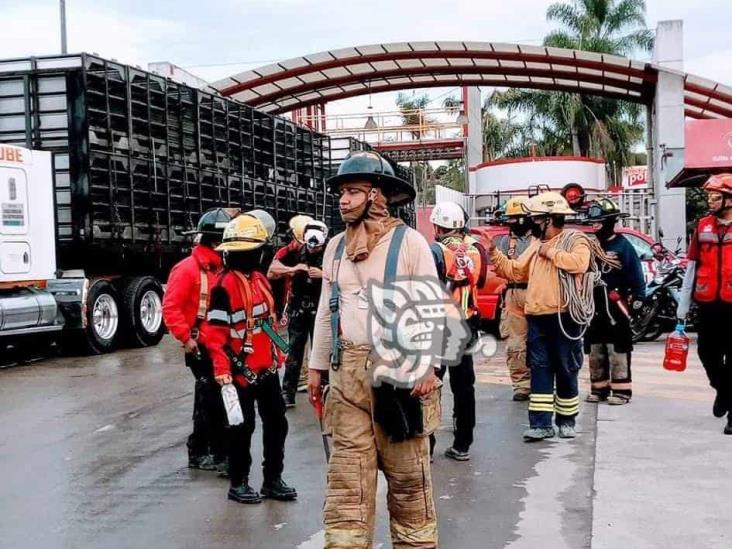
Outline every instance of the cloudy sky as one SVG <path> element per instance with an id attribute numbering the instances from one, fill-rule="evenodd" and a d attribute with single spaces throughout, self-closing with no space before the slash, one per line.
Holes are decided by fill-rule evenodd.
<path id="1" fill-rule="evenodd" d="M 466 40 L 516 42 L 538 45 L 551 27 L 545 20 L 545 10 L 552 0 L 367 0 L 152 0 L 66 0 L 70 52 L 96 52 L 103 56 L 146 67 L 150 61 L 171 61 L 210 81 L 268 63 L 334 48 L 382 42 L 418 40 Z M 732 86 L 732 0 L 647 0 L 649 29 L 664 19 L 683 19 L 685 27 L 685 69 L 689 71 Z M 4 23 L 0 38 L 0 58 L 54 53 L 59 51 L 58 0 L 0 0 Z M 393 96 L 374 99 L 376 108 L 393 108 Z M 358 110 L 366 105 L 366 98 L 359 98 L 350 102 L 349 107 Z"/>

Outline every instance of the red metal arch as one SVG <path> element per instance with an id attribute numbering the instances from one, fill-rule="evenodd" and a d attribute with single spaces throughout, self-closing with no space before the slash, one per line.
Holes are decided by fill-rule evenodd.
<path id="1" fill-rule="evenodd" d="M 320 53 L 292 59 L 231 76 L 213 84 L 224 95 L 231 96 L 267 112 L 278 113 L 363 94 L 414 88 L 461 86 L 496 86 L 579 92 L 646 103 L 652 99 L 660 69 L 652 64 L 615 56 L 574 50 L 482 42 L 407 42 L 354 47 Z M 685 104 L 687 116 L 698 118 L 732 117 L 732 88 L 690 75 L 685 75 Z"/>

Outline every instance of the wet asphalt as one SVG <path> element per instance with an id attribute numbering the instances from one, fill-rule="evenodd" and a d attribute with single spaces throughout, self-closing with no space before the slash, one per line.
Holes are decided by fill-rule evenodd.
<path id="1" fill-rule="evenodd" d="M 126 350 L 99 357 L 61 357 L 0 370 L 0 548 L 56 547 L 83 548 L 155 547 L 160 548 L 322 548 L 322 512 L 326 464 L 316 420 L 303 395 L 298 395 L 298 407 L 288 412 L 290 427 L 286 449 L 285 481 L 297 488 L 300 498 L 294 503 L 268 501 L 252 507 L 226 500 L 228 481 L 211 473 L 188 470 L 185 444 L 191 424 L 193 378 L 183 365 L 181 349 L 167 336 L 157 348 Z M 451 442 L 451 395 L 446 386 L 443 424 L 438 434 L 437 456 L 433 465 L 434 494 L 438 509 L 440 548 L 589 547 L 592 528 L 592 490 L 594 469 L 596 408 L 584 407 L 578 421 L 579 438 L 573 441 L 559 440 L 528 445 L 520 439 L 527 422 L 526 403 L 513 403 L 507 384 L 477 383 L 478 421 L 471 462 L 452 462 L 440 454 Z M 376 547 L 390 547 L 383 477 L 379 492 Z M 254 438 L 252 485 L 261 484 L 261 432 L 258 425 Z"/>

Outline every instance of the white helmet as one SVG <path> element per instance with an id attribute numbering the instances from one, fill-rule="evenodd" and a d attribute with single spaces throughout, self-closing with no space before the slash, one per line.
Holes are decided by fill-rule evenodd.
<path id="1" fill-rule="evenodd" d="M 466 220 L 465 211 L 458 203 L 446 201 L 436 204 L 431 213 L 430 218 L 430 222 L 435 225 L 448 229 L 460 229 L 464 228 Z"/>
<path id="2" fill-rule="evenodd" d="M 304 242 L 308 248 L 316 248 L 324 245 L 325 244 L 328 232 L 328 228 L 323 222 L 314 220 L 309 222 L 308 222 L 304 229 L 304 234 L 303 238 Z"/>

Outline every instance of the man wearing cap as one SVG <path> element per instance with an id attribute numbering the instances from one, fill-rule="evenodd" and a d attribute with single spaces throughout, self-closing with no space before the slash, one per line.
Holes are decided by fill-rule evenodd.
<path id="1" fill-rule="evenodd" d="M 285 277 L 290 277 L 289 303 L 287 307 L 289 319 L 288 330 L 289 351 L 285 367 L 285 374 L 283 380 L 283 397 L 288 408 L 295 406 L 295 396 L 300 384 L 303 359 L 308 338 L 312 339 L 316 311 L 322 284 L 322 265 L 328 230 L 327 226 L 319 221 L 311 220 L 304 225 L 302 235 L 303 245 L 275 258 L 267 273 L 268 279 L 275 280 Z"/>
<path id="2" fill-rule="evenodd" d="M 223 433 L 224 411 L 217 385 L 214 381 L 212 364 L 208 347 L 209 327 L 206 317 L 208 311 L 211 290 L 215 285 L 223 267 L 221 256 L 215 249 L 221 242 L 223 232 L 234 211 L 216 208 L 203 213 L 195 230 L 188 233 L 197 235 L 198 242 L 193 248 L 191 255 L 174 266 L 170 273 L 163 301 L 163 317 L 170 334 L 183 345 L 185 353 L 185 363 L 195 377 L 193 421 L 193 431 L 187 440 L 188 456 L 188 467 L 196 469 L 225 471 L 226 454 Z"/>
<path id="3" fill-rule="evenodd" d="M 288 427 L 279 381 L 278 369 L 281 364 L 281 354 L 286 348 L 286 343 L 276 334 L 274 302 L 270 284 L 260 271 L 263 255 L 272 236 L 262 214 L 241 214 L 228 224 L 223 235 L 223 243 L 216 249 L 224 253 L 225 270 L 212 292 L 210 310 L 208 314 L 210 348 L 216 382 L 221 386 L 233 383 L 237 393 L 243 416 L 243 423 L 228 427 L 230 488 L 227 497 L 236 502 L 248 504 L 259 503 L 263 497 L 286 501 L 296 500 L 297 492 L 283 481 L 284 451 Z M 262 422 L 263 442 L 263 483 L 259 493 L 249 485 L 249 477 L 252 460 L 250 452 L 251 439 L 255 426 L 255 404 Z"/>
<path id="4" fill-rule="evenodd" d="M 555 413 L 560 438 L 575 438 L 575 418 L 579 410 L 578 372 L 583 362 L 583 353 L 581 341 L 582 329 L 568 313 L 566 305 L 562 304 L 561 271 L 571 275 L 583 275 L 588 269 L 592 255 L 587 237 L 578 231 L 565 231 L 565 216 L 574 214 L 562 195 L 555 192 L 545 192 L 530 198 L 526 207 L 531 218 L 532 235 L 537 239 L 516 259 L 510 259 L 498 250 L 494 242 L 488 236 L 488 250 L 497 275 L 514 282 L 527 282 L 525 311 L 528 325 L 527 350 L 527 362 L 531 372 L 531 393 L 529 403 L 529 429 L 522 435 L 527 443 L 556 436 L 553 422 Z"/>
<path id="5" fill-rule="evenodd" d="M 352 153 L 341 165 L 337 175 L 329 180 L 330 187 L 340 195 L 339 206 L 347 230 L 332 238 L 326 249 L 323 264 L 323 286 L 315 323 L 312 352 L 309 364 L 309 392 L 312 403 L 320 402 L 321 376 L 330 369 L 330 390 L 326 404 L 326 417 L 332 429 L 332 451 L 328 467 L 328 487 L 324 508 L 325 548 L 368 548 L 373 540 L 378 469 L 383 471 L 388 483 L 388 505 L 393 547 L 437 547 L 437 524 L 432 491 L 427 437 L 433 429 L 439 398 L 433 367 L 440 364 L 428 364 L 421 375 L 404 389 L 383 381 L 375 388 L 375 365 L 383 358 L 374 352 L 377 344 L 369 335 L 372 319 L 385 311 L 375 309 L 381 283 L 388 290 L 393 279 L 422 280 L 428 278 L 437 280 L 434 260 L 426 240 L 417 232 L 390 215 L 388 207 L 407 203 L 415 199 L 415 192 L 407 182 L 396 177 L 392 168 L 380 155 L 372 152 Z"/>

